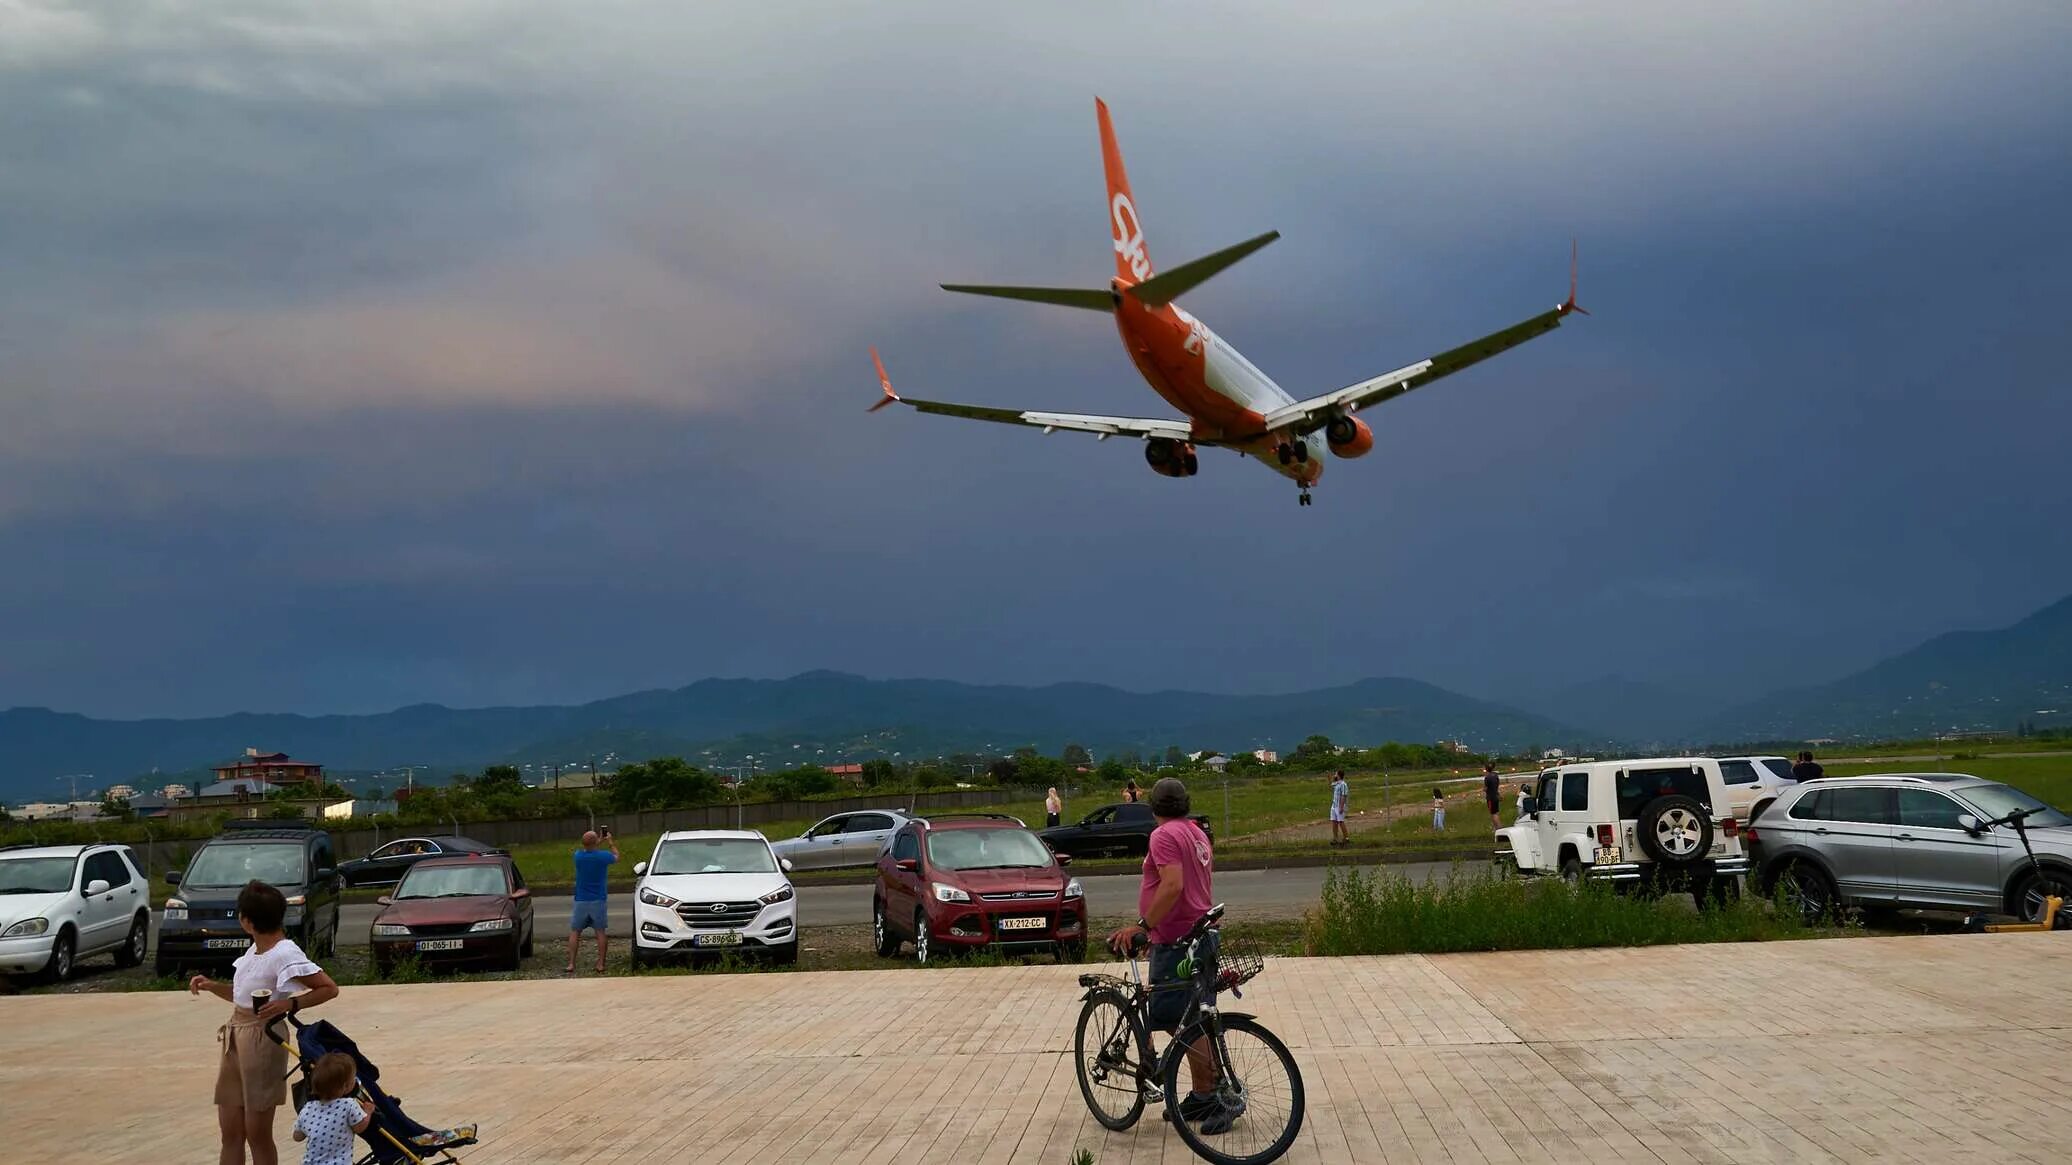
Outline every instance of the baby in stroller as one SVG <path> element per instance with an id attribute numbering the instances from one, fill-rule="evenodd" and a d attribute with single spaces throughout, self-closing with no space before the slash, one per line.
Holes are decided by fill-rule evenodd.
<path id="1" fill-rule="evenodd" d="M 267 1030 L 295 1055 L 301 1076 L 292 1083 L 293 1100 L 299 1112 L 310 1099 L 330 1100 L 337 1090 L 318 1087 L 331 1070 L 322 1063 L 338 1054 L 349 1059 L 354 1070 L 353 1082 L 342 1095 L 359 1100 L 367 1123 L 354 1129 L 369 1147 L 357 1165 L 459 1165 L 449 1150 L 475 1144 L 478 1128 L 473 1124 L 435 1130 L 415 1121 L 405 1114 L 399 1101 L 380 1089 L 378 1067 L 363 1056 L 353 1041 L 326 1020 L 305 1024 L 291 1016 L 285 1019 L 295 1029 L 292 1043 L 281 1036 L 278 1023 Z"/>

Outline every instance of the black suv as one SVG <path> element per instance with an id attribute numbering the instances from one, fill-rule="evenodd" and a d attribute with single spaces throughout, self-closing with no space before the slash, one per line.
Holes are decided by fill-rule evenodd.
<path id="1" fill-rule="evenodd" d="M 183 873 L 168 871 L 165 881 L 179 889 L 167 899 L 159 932 L 155 968 L 159 975 L 172 975 L 189 965 L 223 966 L 246 950 L 249 942 L 237 919 L 236 900 L 239 891 L 254 878 L 279 888 L 288 901 L 284 932 L 314 958 L 333 953 L 340 921 L 340 884 L 330 835 L 319 829 L 289 821 L 234 821 L 197 851 Z"/>
<path id="2" fill-rule="evenodd" d="M 1149 839 L 1157 824 L 1150 805 L 1142 802 L 1124 802 L 1097 809 L 1074 824 L 1057 826 L 1038 831 L 1038 837 L 1055 852 L 1080 857 L 1109 855 L 1140 856 L 1148 853 Z M 1191 817 L 1213 841 L 1208 816 L 1196 814 Z"/>

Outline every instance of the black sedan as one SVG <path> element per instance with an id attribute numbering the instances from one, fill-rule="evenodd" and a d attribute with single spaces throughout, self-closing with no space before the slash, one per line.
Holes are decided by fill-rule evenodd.
<path id="1" fill-rule="evenodd" d="M 1079 857 L 1109 855 L 1137 856 L 1148 853 L 1149 837 L 1158 824 L 1150 806 L 1141 802 L 1126 802 L 1103 807 L 1089 814 L 1076 823 L 1039 830 L 1037 836 L 1056 853 Z M 1208 817 L 1194 814 L 1193 820 L 1213 839 Z"/>
<path id="2" fill-rule="evenodd" d="M 505 850 L 468 838 L 449 835 L 400 838 L 378 847 L 362 858 L 341 863 L 338 871 L 348 887 L 396 883 L 416 863 L 433 858 L 458 856 L 504 854 Z"/>

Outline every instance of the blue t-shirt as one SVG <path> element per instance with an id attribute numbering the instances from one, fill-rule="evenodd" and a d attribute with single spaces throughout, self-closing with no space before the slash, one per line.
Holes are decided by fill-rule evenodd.
<path id="1" fill-rule="evenodd" d="M 601 849 L 589 850 L 578 849 L 573 853 L 576 875 L 573 898 L 577 901 L 604 901 L 607 897 L 607 870 L 617 859 L 610 851 Z"/>

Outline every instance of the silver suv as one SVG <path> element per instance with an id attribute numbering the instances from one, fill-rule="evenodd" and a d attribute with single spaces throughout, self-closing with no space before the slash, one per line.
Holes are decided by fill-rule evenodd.
<path id="1" fill-rule="evenodd" d="M 777 857 L 790 861 L 793 868 L 801 870 L 874 865 L 894 832 L 913 818 L 911 814 L 899 809 L 868 809 L 833 815 L 820 821 L 798 837 L 771 841 L 770 846 Z"/>
<path id="2" fill-rule="evenodd" d="M 1747 833 L 1759 885 L 1767 895 L 1781 882 L 1794 892 L 1809 919 L 1826 918 L 1843 906 L 1992 911 L 2035 921 L 2046 892 L 2072 898 L 2072 817 L 2006 785 L 1964 774 L 1894 774 L 1856 777 L 1826 777 L 1787 788 L 1771 801 L 1759 802 Z M 2042 875 L 2031 865 L 2012 827 L 1982 825 L 2023 807 L 2037 810 L 2024 821 Z"/>

